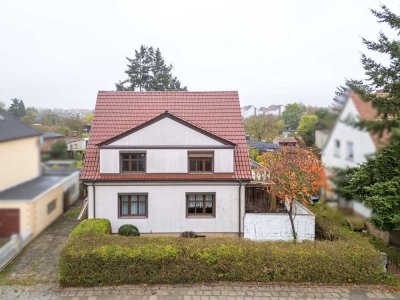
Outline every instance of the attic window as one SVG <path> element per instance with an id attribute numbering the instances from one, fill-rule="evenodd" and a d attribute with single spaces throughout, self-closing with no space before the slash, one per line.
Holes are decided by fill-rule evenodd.
<path id="1" fill-rule="evenodd" d="M 133 153 L 121 153 L 120 156 L 120 169 L 122 173 L 139 172 L 145 172 L 145 168 L 146 164 L 145 162 L 146 158 L 146 153 L 142 152 L 135 152 Z"/>
<path id="2" fill-rule="evenodd" d="M 212 173 L 213 171 L 213 161 L 214 153 L 212 152 L 189 152 L 188 154 L 188 158 L 189 166 L 188 168 L 190 173 Z"/>

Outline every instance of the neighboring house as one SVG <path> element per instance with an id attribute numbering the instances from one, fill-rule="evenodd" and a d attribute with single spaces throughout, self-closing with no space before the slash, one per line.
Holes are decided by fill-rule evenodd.
<path id="1" fill-rule="evenodd" d="M 41 149 L 40 149 L 42 153 L 48 153 L 51 151 L 53 144 L 57 142 L 58 141 L 65 141 L 65 136 L 62 134 L 51 132 L 43 132 L 41 136 Z"/>
<path id="2" fill-rule="evenodd" d="M 323 148 L 321 154 L 322 161 L 329 175 L 335 169 L 345 169 L 351 167 L 355 167 L 365 162 L 368 156 L 373 154 L 379 149 L 387 144 L 389 137 L 387 133 L 380 137 L 365 130 L 358 129 L 353 126 L 354 122 L 361 120 L 374 120 L 377 116 L 377 112 L 370 102 L 364 102 L 356 93 L 350 93 L 341 113 L 338 118 L 334 127 Z M 354 211 L 366 217 L 371 216 L 371 210 L 358 202 L 352 201 L 350 204 Z M 330 195 L 328 200 L 341 200 L 335 195 Z M 346 202 L 340 201 L 343 206 Z"/>
<path id="3" fill-rule="evenodd" d="M 273 143 L 279 146 L 279 147 L 286 146 L 290 146 L 295 147 L 299 146 L 299 141 L 296 137 L 292 136 L 286 136 L 288 137 L 281 136 L 279 136 L 274 138 Z"/>
<path id="4" fill-rule="evenodd" d="M 67 147 L 67 151 L 72 152 L 85 152 L 87 147 L 88 139 L 89 138 L 66 138 Z"/>
<path id="5" fill-rule="evenodd" d="M 257 114 L 257 108 L 255 106 L 251 105 L 248 105 L 241 108 L 241 114 L 243 118 L 247 118 L 252 116 L 256 116 Z"/>
<path id="6" fill-rule="evenodd" d="M 316 130 L 315 133 L 315 144 L 318 149 L 323 149 L 330 135 L 330 130 Z"/>
<path id="7" fill-rule="evenodd" d="M 0 237 L 7 237 L 14 233 L 23 235 L 24 236 L 31 235 L 35 236 L 61 215 L 64 209 L 64 182 L 70 179 L 72 175 L 49 175 L 43 174 L 40 165 L 40 141 L 41 133 L 30 127 L 24 124 L 5 111 L 0 110 Z"/>
<path id="8" fill-rule="evenodd" d="M 284 131 L 283 129 L 282 135 L 283 137 L 287 137 L 296 135 L 298 134 L 298 130 L 286 129 Z"/>
<path id="9" fill-rule="evenodd" d="M 244 229 L 246 185 L 252 181 L 248 152 L 237 92 L 99 92 L 98 94 L 91 135 L 85 157 L 85 163 L 80 177 L 88 188 L 88 218 L 105 218 L 110 220 L 114 234 L 122 224 L 135 224 L 143 234 L 178 234 L 185 231 L 193 231 L 209 235 L 230 235 L 243 236 Z M 256 236 L 262 240 L 269 237 Z"/>
<path id="10" fill-rule="evenodd" d="M 276 144 L 259 141 L 256 141 L 247 139 L 246 141 L 249 148 L 257 149 L 260 153 L 271 152 L 272 152 L 278 149 L 279 147 L 280 146 Z"/>

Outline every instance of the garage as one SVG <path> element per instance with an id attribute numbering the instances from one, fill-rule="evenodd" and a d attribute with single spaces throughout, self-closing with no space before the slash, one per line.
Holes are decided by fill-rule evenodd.
<path id="1" fill-rule="evenodd" d="M 20 214 L 19 209 L 0 209 L 0 237 L 8 237 L 12 234 L 15 233 L 19 233 L 20 229 Z"/>

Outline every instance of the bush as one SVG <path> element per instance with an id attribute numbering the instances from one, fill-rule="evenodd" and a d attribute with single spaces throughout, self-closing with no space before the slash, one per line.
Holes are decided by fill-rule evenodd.
<path id="1" fill-rule="evenodd" d="M 111 232 L 111 224 L 109 220 L 105 219 L 98 219 L 94 218 L 96 219 L 87 219 L 83 221 L 71 232 L 70 237 L 77 237 L 87 235 L 101 235 L 110 234 Z"/>
<path id="2" fill-rule="evenodd" d="M 134 225 L 128 224 L 124 224 L 126 225 L 123 225 L 119 228 L 118 233 L 119 235 L 128 236 L 140 236 L 140 234 L 138 228 Z"/>
<path id="3" fill-rule="evenodd" d="M 186 231 L 181 233 L 181 238 L 195 238 L 198 236 L 192 231 Z"/>
<path id="4" fill-rule="evenodd" d="M 65 286 L 92 286 L 147 283 L 151 284 L 172 283 L 214 282 L 219 281 L 280 282 L 364 283 L 378 283 L 383 281 L 383 266 L 379 254 L 365 238 L 342 241 L 318 241 L 314 243 L 307 242 L 294 244 L 290 242 L 257 242 L 240 239 L 190 239 L 159 237 L 139 237 L 134 239 L 116 235 L 89 235 L 82 239 L 69 238 L 60 255 L 60 285 Z"/>

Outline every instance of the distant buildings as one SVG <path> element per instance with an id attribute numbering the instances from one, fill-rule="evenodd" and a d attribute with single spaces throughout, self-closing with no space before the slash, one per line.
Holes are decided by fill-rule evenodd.
<path id="1" fill-rule="evenodd" d="M 252 105 L 248 105 L 241 108 L 241 113 L 243 118 L 247 118 L 252 116 L 261 115 L 273 115 L 280 116 L 282 112 L 282 105 L 271 105 L 267 107 L 262 107 L 258 108 Z"/>
<path id="2" fill-rule="evenodd" d="M 274 137 L 273 143 L 279 146 L 279 147 L 286 146 L 290 146 L 295 147 L 299 146 L 299 138 L 297 138 L 293 136 L 286 136 L 288 137 L 283 136 L 279 136 L 275 138 Z"/>

